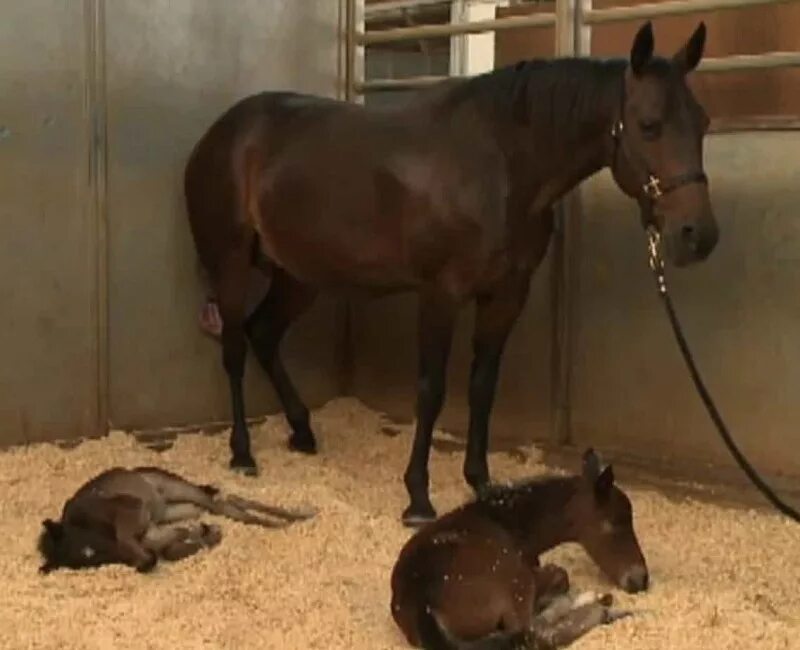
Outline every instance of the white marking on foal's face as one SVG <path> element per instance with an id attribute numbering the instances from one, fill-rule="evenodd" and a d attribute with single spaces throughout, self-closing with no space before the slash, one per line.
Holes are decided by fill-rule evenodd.
<path id="1" fill-rule="evenodd" d="M 95 555 L 95 550 L 91 547 L 89 546 L 85 546 L 81 551 L 82 554 L 85 558 L 90 559 Z"/>

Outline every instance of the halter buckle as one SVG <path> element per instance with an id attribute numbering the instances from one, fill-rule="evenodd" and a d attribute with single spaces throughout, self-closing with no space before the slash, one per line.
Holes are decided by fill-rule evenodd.
<path id="1" fill-rule="evenodd" d="M 661 187 L 661 180 L 657 177 L 653 175 L 649 175 L 649 178 L 647 183 L 643 185 L 643 189 L 645 194 L 651 198 L 655 199 L 659 198 L 663 195 L 663 191 Z"/>

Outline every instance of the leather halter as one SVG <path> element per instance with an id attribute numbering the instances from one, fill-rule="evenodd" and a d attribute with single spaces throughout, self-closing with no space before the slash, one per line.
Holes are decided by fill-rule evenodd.
<path id="1" fill-rule="evenodd" d="M 644 199 L 650 210 L 659 198 L 683 186 L 696 183 L 709 183 L 704 170 L 693 170 L 669 178 L 664 180 L 648 168 L 646 162 L 642 161 L 647 181 L 641 184 L 642 195 L 639 199 Z M 623 118 L 626 98 L 625 87 L 625 79 L 623 75 L 622 83 L 620 113 L 619 119 L 613 125 L 611 131 L 613 142 L 613 151 L 611 165 L 612 172 L 617 163 L 618 151 L 621 147 L 621 137 L 625 129 L 625 124 Z"/>

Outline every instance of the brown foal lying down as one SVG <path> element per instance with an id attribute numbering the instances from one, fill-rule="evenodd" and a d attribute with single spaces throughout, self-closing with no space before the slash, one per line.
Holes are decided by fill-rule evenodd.
<path id="1" fill-rule="evenodd" d="M 538 555 L 563 543 L 575 542 L 581 545 L 596 564 L 615 583 L 632 594 L 648 588 L 649 573 L 634 530 L 632 507 L 629 498 L 615 485 L 611 465 L 601 469 L 599 457 L 590 449 L 584 454 L 582 475 L 539 478 L 512 486 L 493 486 L 481 492 L 478 497 L 419 530 L 403 547 L 392 574 L 392 616 L 411 645 L 427 648 L 540 648 L 565 646 L 597 625 L 613 620 L 617 615 L 609 611 L 606 597 L 568 606 L 561 597 L 569 591 L 569 579 L 564 569 L 552 565 L 540 566 Z M 536 615 L 554 599 L 555 612 Z"/>
<path id="2" fill-rule="evenodd" d="M 39 572 L 46 573 L 61 567 L 75 569 L 96 567 L 107 564 L 125 564 L 143 572 L 153 570 L 159 558 L 173 561 L 190 556 L 202 549 L 217 546 L 222 536 L 218 526 L 204 524 L 196 519 L 204 512 L 224 516 L 237 521 L 272 528 L 282 527 L 314 516 L 313 512 L 300 513 L 223 493 L 213 486 L 192 483 L 173 473 L 154 467 L 139 467 L 131 469 L 115 467 L 103 472 L 86 483 L 65 503 L 60 521 L 45 519 L 37 545 L 44 560 Z"/>

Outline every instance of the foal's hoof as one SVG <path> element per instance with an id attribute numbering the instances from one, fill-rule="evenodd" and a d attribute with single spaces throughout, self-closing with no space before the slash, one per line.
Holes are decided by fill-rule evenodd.
<path id="1" fill-rule="evenodd" d="M 293 433 L 289 438 L 288 443 L 289 450 L 309 455 L 317 455 L 317 446 L 316 441 L 313 435 Z"/>
<path id="2" fill-rule="evenodd" d="M 433 521 L 438 517 L 432 505 L 430 503 L 420 506 L 411 504 L 402 514 L 402 522 L 404 526 L 411 528 L 419 528 Z"/>
<path id="3" fill-rule="evenodd" d="M 146 559 L 136 566 L 136 571 L 140 573 L 149 573 L 153 571 L 156 566 L 157 562 L 157 554 L 150 552 L 148 555 L 147 559 Z"/>
<path id="4" fill-rule="evenodd" d="M 235 472 L 250 477 L 254 477 L 258 476 L 258 469 L 253 457 L 245 457 L 239 458 L 235 456 L 230 460 L 230 469 Z"/>
<path id="5" fill-rule="evenodd" d="M 203 543 L 209 548 L 213 548 L 221 542 L 222 536 L 221 528 L 217 525 L 211 524 L 202 524 L 202 535 Z"/>

